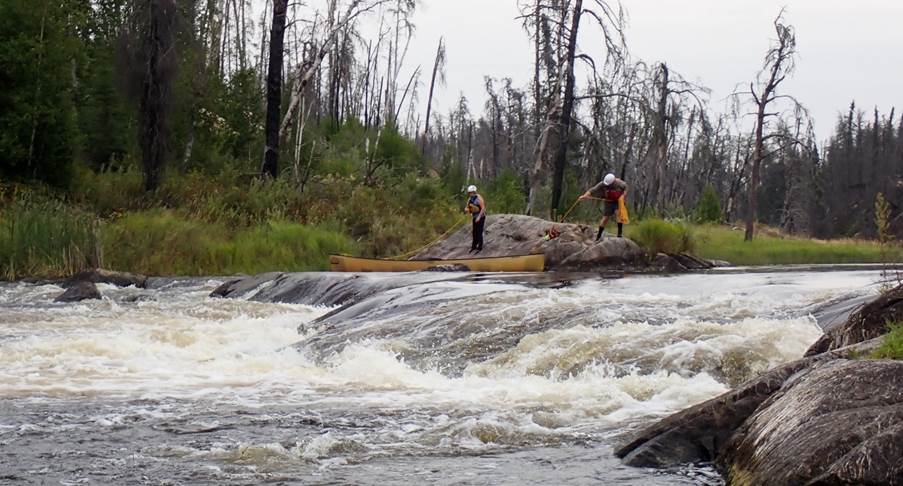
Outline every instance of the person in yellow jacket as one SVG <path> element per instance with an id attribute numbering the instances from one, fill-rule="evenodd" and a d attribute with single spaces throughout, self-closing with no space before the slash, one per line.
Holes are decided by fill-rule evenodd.
<path id="1" fill-rule="evenodd" d="M 581 200 L 600 199 L 603 201 L 603 215 L 598 232 L 596 240 L 602 239 L 606 227 L 611 217 L 617 215 L 618 237 L 623 237 L 623 225 L 629 223 L 629 216 L 626 209 L 625 198 L 628 191 L 628 186 L 623 180 L 619 179 L 613 174 L 607 174 L 600 183 L 586 191 L 580 198 Z"/>

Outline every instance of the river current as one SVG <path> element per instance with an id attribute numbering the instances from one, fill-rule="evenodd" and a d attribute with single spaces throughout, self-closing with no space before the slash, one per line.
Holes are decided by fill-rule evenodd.
<path id="1" fill-rule="evenodd" d="M 880 273 L 872 270 L 800 271 L 722 272 L 677 276 L 640 276 L 609 280 L 584 276 L 539 282 L 526 277 L 423 276 L 343 308 L 253 301 L 252 294 L 234 300 L 208 297 L 224 279 L 152 280 L 150 289 L 99 287 L 105 299 L 74 304 L 52 303 L 62 289 L 54 285 L 0 284 L 0 484 L 634 484 L 720 484 L 720 477 L 705 463 L 664 472 L 623 467 L 611 452 L 629 433 L 671 413 L 713 397 L 767 369 L 800 357 L 821 334 L 814 315 L 833 303 L 876 293 Z"/>

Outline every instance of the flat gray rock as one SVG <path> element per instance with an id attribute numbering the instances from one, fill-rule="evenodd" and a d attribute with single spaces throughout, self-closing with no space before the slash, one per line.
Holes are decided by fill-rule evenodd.
<path id="1" fill-rule="evenodd" d="M 640 247 L 627 238 L 606 237 L 600 241 L 595 241 L 596 229 L 582 225 L 553 222 L 531 216 L 502 214 L 487 216 L 484 238 L 484 248 L 479 257 L 499 257 L 543 253 L 546 259 L 547 270 L 588 271 L 609 268 L 621 268 L 631 266 L 645 266 L 644 253 Z M 442 241 L 438 242 L 417 254 L 411 260 L 461 259 L 473 257 L 469 252 L 472 238 L 471 228 L 469 223 Z M 554 227 L 561 233 L 556 239 L 546 239 L 546 231 Z"/>

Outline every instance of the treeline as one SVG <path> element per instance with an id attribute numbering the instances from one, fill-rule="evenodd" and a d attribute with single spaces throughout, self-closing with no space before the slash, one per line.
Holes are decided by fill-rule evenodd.
<path id="1" fill-rule="evenodd" d="M 330 222 L 360 240 L 376 230 L 349 216 L 329 218 L 346 199 L 329 188 L 366 193 L 371 204 L 392 206 L 397 190 L 414 191 L 446 208 L 464 185 L 474 182 L 493 190 L 494 210 L 560 215 L 580 192 L 611 170 L 632 184 L 630 203 L 640 215 L 696 216 L 704 193 L 716 195 L 717 211 L 708 197 L 705 214 L 725 222 L 746 219 L 750 238 L 757 220 L 799 234 L 824 237 L 874 235 L 874 202 L 878 192 L 885 194 L 895 216 L 903 200 L 903 122 L 893 112 L 866 114 L 853 107 L 839 119 L 834 136 L 827 143 L 816 140 L 804 102 L 783 91 L 781 83 L 796 69 L 796 34 L 781 13 L 774 22 L 775 36 L 756 77 L 741 80 L 727 107 L 713 106 L 706 88 L 684 80 L 677 66 L 631 58 L 624 33 L 624 11 L 604 0 L 519 0 L 523 30 L 533 43 L 534 76 L 524 86 L 509 78 L 483 80 L 487 101 L 480 107 L 462 96 L 444 114 L 434 107 L 444 88 L 445 59 L 455 48 L 440 40 L 433 60 L 413 60 L 408 53 L 416 33 L 414 0 L 330 0 L 310 5 L 273 0 L 253 4 L 248 0 L 7 0 L 0 4 L 0 170 L 4 180 L 44 182 L 106 211 L 189 204 L 166 195 L 194 198 L 193 191 L 165 187 L 201 176 L 249 191 L 268 186 L 251 180 L 278 181 L 285 192 L 268 199 L 275 213 L 307 223 Z M 97 204 L 100 181 L 141 170 L 141 187 L 115 188 L 125 195 L 114 204 Z M 578 34 L 592 29 L 603 42 L 579 46 Z M 593 217 L 591 210 L 581 209 L 581 217 Z"/>

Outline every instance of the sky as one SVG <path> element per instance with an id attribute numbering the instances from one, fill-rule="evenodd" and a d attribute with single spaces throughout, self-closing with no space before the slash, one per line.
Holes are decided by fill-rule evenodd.
<path id="1" fill-rule="evenodd" d="M 622 4 L 628 15 L 626 38 L 633 59 L 649 62 L 665 61 L 686 79 L 711 88 L 711 108 L 723 112 L 726 98 L 740 82 L 748 86 L 762 66 L 764 56 L 774 36 L 773 22 L 782 7 L 786 7 L 785 19 L 796 28 L 799 55 L 795 75 L 783 84 L 783 93 L 794 95 L 810 110 L 819 140 L 829 138 L 840 112 L 846 112 L 851 101 L 870 113 L 876 106 L 885 115 L 896 105 L 898 117 L 903 109 L 903 0 L 625 0 Z M 422 0 L 414 19 L 417 29 L 407 60 L 410 72 L 419 65 L 429 74 L 440 36 L 447 41 L 447 85 L 438 91 L 435 102 L 444 115 L 462 93 L 469 99 L 472 113 L 481 113 L 485 100 L 483 76 L 512 77 L 516 86 L 528 87 L 532 76 L 532 46 L 518 19 L 517 0 Z M 599 60 L 605 55 L 598 35 L 587 21 L 578 48 Z M 428 86 L 421 86 L 424 105 Z M 585 6 L 592 6 L 596 0 L 585 0 Z"/>

